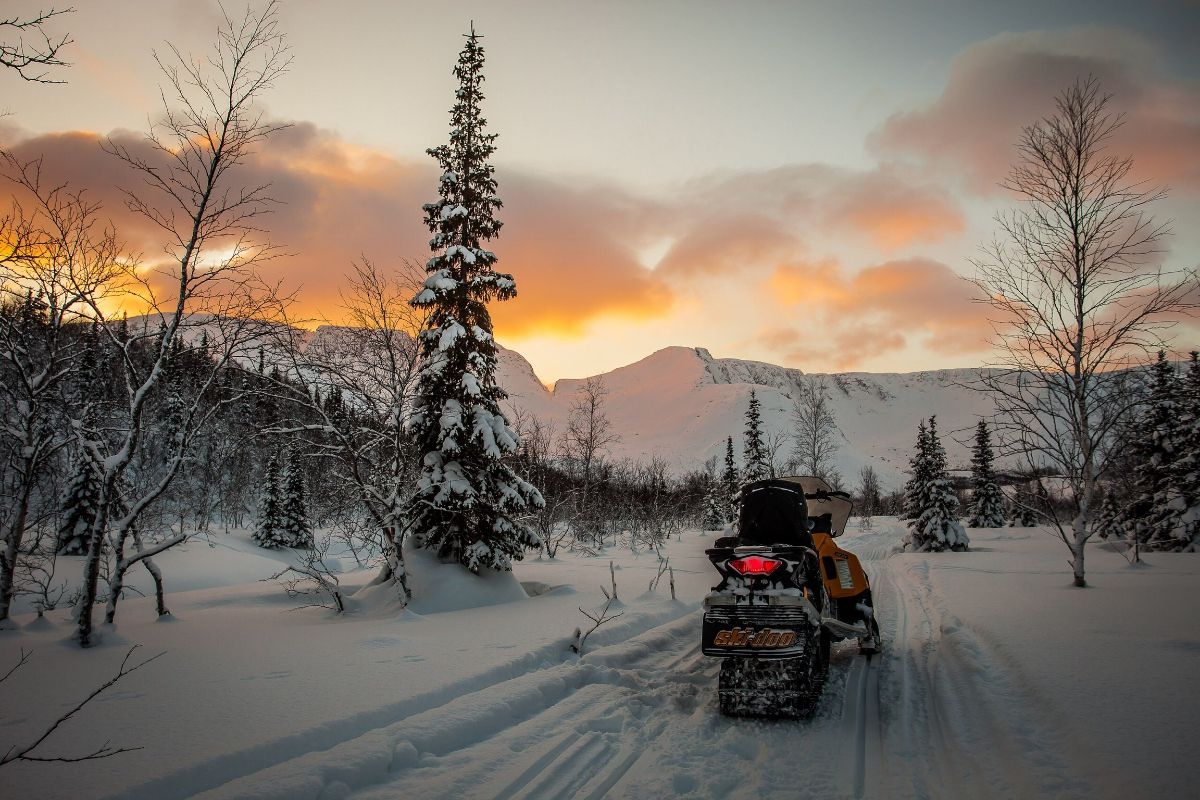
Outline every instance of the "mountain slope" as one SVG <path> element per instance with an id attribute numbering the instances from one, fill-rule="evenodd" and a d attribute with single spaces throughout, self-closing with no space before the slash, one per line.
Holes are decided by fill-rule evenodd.
<path id="1" fill-rule="evenodd" d="M 807 375 L 799 370 L 753 361 L 715 358 L 704 348 L 667 347 L 639 361 L 599 376 L 608 392 L 603 409 L 622 439 L 611 447 L 610 457 L 642 460 L 658 455 L 680 471 L 700 467 L 708 457 L 723 457 L 726 436 L 733 435 L 735 450 L 740 457 L 745 411 L 751 389 L 761 400 L 765 432 L 771 437 L 790 433 L 792 400 L 802 380 L 824 379 L 829 389 L 840 432 L 839 471 L 853 484 L 862 465 L 873 464 L 886 485 L 896 488 L 901 484 L 919 420 L 937 413 L 952 467 L 969 461 L 968 450 L 953 440 L 954 435 L 966 442 L 978 417 L 992 412 L 990 399 L 966 386 L 977 370 L 946 370 L 900 374 L 843 373 Z M 570 406 L 586 379 L 563 379 L 550 391 L 539 382 L 528 362 L 515 351 L 503 350 L 499 379 L 510 394 L 510 405 L 553 425 L 560 432 L 565 426 Z M 784 444 L 783 455 L 791 449 L 790 440 Z"/>

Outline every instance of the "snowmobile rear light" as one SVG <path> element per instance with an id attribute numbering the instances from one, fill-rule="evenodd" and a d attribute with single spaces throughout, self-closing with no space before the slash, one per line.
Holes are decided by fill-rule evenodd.
<path id="1" fill-rule="evenodd" d="M 747 576 L 768 576 L 785 563 L 783 561 L 756 555 L 750 555 L 728 562 L 728 566 L 740 575 Z"/>

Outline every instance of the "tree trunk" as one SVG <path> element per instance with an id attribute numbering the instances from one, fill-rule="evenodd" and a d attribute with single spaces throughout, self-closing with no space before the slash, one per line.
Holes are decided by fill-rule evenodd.
<path id="1" fill-rule="evenodd" d="M 93 523 L 88 545 L 88 554 L 84 570 L 82 592 L 77 609 L 77 638 L 81 647 L 89 647 L 92 643 L 92 612 L 96 601 L 104 536 L 104 532 L 108 523 L 108 508 L 112 494 L 110 487 L 102 487 L 96 518 Z"/>
<path id="2" fill-rule="evenodd" d="M 154 562 L 152 558 L 148 557 L 142 560 L 146 568 L 153 578 L 155 585 L 156 609 L 159 617 L 170 615 L 170 611 L 165 607 L 164 588 L 161 571 Z"/>
<path id="3" fill-rule="evenodd" d="M 1085 575 L 1084 555 L 1087 538 L 1086 532 L 1076 528 L 1073 532 L 1073 539 L 1070 548 L 1072 555 L 1072 563 L 1073 570 L 1074 586 L 1084 588 L 1087 586 Z"/>
<path id="4" fill-rule="evenodd" d="M 22 541 L 28 516 L 29 499 L 32 489 L 32 479 L 22 481 L 22 492 L 19 500 L 15 518 L 6 541 L 4 551 L 0 556 L 0 623 L 9 618 L 11 603 L 15 589 L 15 569 L 20 546 Z M 30 475 L 31 464 L 24 475 Z"/>
<path id="5" fill-rule="evenodd" d="M 118 534 L 114 556 L 114 568 L 109 580 L 108 598 L 105 611 L 105 623 L 110 625 L 114 623 L 116 607 L 118 601 L 123 591 L 124 576 L 129 566 L 124 559 L 124 551 L 127 534 L 123 531 Z"/>

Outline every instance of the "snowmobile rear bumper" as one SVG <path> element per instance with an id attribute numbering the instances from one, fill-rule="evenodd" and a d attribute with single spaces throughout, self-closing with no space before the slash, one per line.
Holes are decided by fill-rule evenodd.
<path id="1" fill-rule="evenodd" d="M 819 624 L 819 618 L 808 608 L 798 605 L 725 605 L 711 606 L 706 609 L 703 624 L 702 651 L 705 655 L 718 657 L 749 656 L 760 658 L 793 658 L 806 654 L 813 629 Z"/>

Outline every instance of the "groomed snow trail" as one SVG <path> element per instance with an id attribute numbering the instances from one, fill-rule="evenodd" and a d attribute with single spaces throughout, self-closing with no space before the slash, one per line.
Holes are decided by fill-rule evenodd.
<path id="1" fill-rule="evenodd" d="M 403 797 L 456 798 L 640 798 L 660 796 L 715 798 L 967 798 L 1090 797 L 1089 789 L 1057 756 L 1056 732 L 1047 715 L 1040 712 L 1022 675 L 945 608 L 929 580 L 929 560 L 909 556 L 891 557 L 895 538 L 882 531 L 852 540 L 870 575 L 883 636 L 883 652 L 870 657 L 860 655 L 854 642 L 835 646 L 828 685 L 814 719 L 804 722 L 724 718 L 718 713 L 715 696 L 719 663 L 699 653 L 700 611 L 692 611 L 592 652 L 500 681 L 336 745 L 243 777 L 206 794 L 203 798 L 290 798 L 378 800 Z"/>

